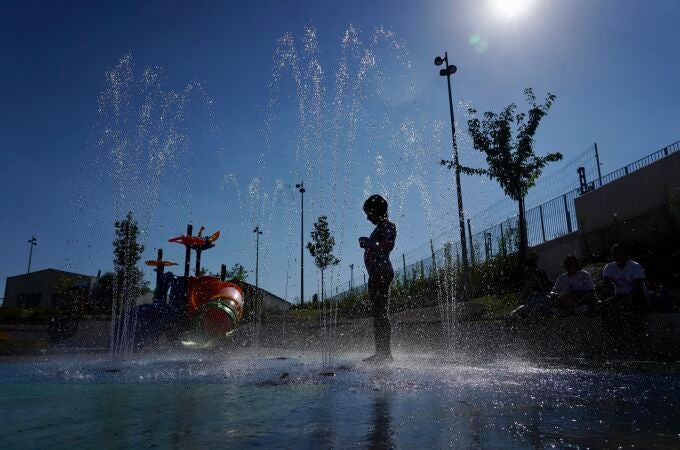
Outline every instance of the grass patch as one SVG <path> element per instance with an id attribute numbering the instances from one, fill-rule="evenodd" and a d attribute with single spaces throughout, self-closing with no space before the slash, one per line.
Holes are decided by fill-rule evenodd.
<path id="1" fill-rule="evenodd" d="M 289 310 L 290 317 L 294 320 L 299 321 L 318 321 L 320 316 L 320 310 L 316 308 L 303 308 L 297 309 L 298 308 Z"/>
<path id="2" fill-rule="evenodd" d="M 46 349 L 48 346 L 46 342 L 42 341 L 36 341 L 16 340 L 11 338 L 0 332 L 0 356 L 10 356 L 33 354 L 37 354 L 42 349 Z"/>
<path id="3" fill-rule="evenodd" d="M 509 294 L 497 295 L 488 295 L 471 300 L 471 301 L 484 307 L 484 313 L 482 317 L 484 319 L 495 319 L 504 317 L 520 305 L 519 295 L 516 293 L 507 293 Z"/>

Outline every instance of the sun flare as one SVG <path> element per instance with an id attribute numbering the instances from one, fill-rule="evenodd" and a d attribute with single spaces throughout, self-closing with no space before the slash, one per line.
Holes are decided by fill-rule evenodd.
<path id="1" fill-rule="evenodd" d="M 527 14 L 531 8 L 533 1 L 531 0 L 490 0 L 490 10 L 496 15 L 505 19 L 512 20 L 516 19 Z"/>

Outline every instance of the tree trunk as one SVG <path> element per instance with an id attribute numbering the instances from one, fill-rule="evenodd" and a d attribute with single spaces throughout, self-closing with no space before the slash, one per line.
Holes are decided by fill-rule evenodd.
<path id="1" fill-rule="evenodd" d="M 521 197 L 518 202 L 519 230 L 519 247 L 518 251 L 519 261 L 522 267 L 525 267 L 527 262 L 528 246 L 528 242 L 527 227 L 525 213 L 525 198 Z"/>
<path id="2" fill-rule="evenodd" d="M 321 298 L 322 306 L 325 297 L 324 292 L 324 270 L 321 270 Z"/>

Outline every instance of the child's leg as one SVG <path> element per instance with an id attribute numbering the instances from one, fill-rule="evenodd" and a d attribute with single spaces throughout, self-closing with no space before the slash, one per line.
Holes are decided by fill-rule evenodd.
<path id="1" fill-rule="evenodd" d="M 382 355 L 391 355 L 391 329 L 388 312 L 389 287 L 393 277 L 385 275 L 380 275 L 369 281 L 369 293 L 372 305 L 374 320 L 374 330 L 376 353 Z"/>

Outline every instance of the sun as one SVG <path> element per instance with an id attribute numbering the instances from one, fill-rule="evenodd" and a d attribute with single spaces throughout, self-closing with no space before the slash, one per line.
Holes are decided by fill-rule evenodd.
<path id="1" fill-rule="evenodd" d="M 496 15 L 509 20 L 514 20 L 527 14 L 531 8 L 533 1 L 531 0 L 490 0 L 490 10 Z"/>

